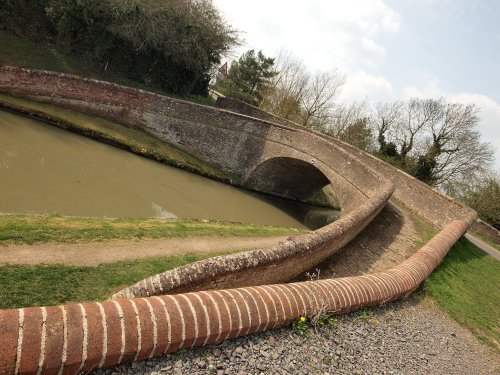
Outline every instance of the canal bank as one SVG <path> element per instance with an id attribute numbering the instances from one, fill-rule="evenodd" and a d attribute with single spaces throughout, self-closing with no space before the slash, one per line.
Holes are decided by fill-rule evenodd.
<path id="1" fill-rule="evenodd" d="M 0 112 L 0 176 L 3 182 L 3 193 L 0 199 L 0 212 L 11 213 L 59 214 L 63 215 L 105 217 L 153 217 L 214 220 L 240 222 L 288 227 L 316 229 L 338 218 L 337 211 L 255 193 L 243 190 L 141 157 L 36 121 L 7 112 Z M 152 144 L 138 143 L 139 154 L 166 152 L 162 141 Z M 86 117 L 87 126 L 109 126 L 107 134 L 120 132 L 116 124 L 100 123 L 101 119 Z M 123 126 L 122 141 L 135 142 L 138 130 Z M 186 162 L 186 154 L 178 153 L 178 160 Z"/>

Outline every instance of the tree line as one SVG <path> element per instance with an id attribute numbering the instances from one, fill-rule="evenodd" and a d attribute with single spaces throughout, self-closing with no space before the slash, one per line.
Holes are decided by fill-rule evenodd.
<path id="1" fill-rule="evenodd" d="M 347 78 L 337 69 L 320 72 L 310 72 L 302 61 L 286 50 L 282 50 L 276 58 L 265 56 L 261 51 L 249 50 L 232 63 L 227 75 L 216 80 L 215 89 L 226 95 L 249 103 L 284 118 L 352 144 L 377 156 L 423 181 L 459 198 L 476 209 L 493 225 L 500 226 L 500 178 L 492 171 L 493 151 L 491 145 L 481 140 L 479 130 L 479 109 L 473 104 L 456 103 L 442 98 L 430 99 L 412 98 L 407 100 L 382 103 L 359 102 L 343 103 L 338 98 Z M 225 55 L 240 43 L 238 31 L 226 22 L 212 0 L 3 0 L 0 3 L 0 29 L 54 47 L 63 53 L 79 57 L 83 62 L 98 66 L 103 74 L 109 70 L 125 78 L 178 95 L 197 94 L 206 96 L 211 78 Z"/>
<path id="2" fill-rule="evenodd" d="M 110 70 L 128 79 L 176 94 L 207 94 L 211 70 L 220 63 L 221 56 L 238 43 L 238 33 L 227 23 L 210 0 L 3 0 L 0 3 L 0 28 L 32 40 L 52 45 L 64 53 L 75 55 L 92 64 L 99 66 L 102 72 Z"/>
<path id="3" fill-rule="evenodd" d="M 473 104 L 458 103 L 441 98 L 430 99 L 414 98 L 389 102 L 362 102 L 344 103 L 339 100 L 339 94 L 347 78 L 338 70 L 311 73 L 302 61 L 289 52 L 282 50 L 276 58 L 265 57 L 262 53 L 249 50 L 233 63 L 226 76 L 219 76 L 213 88 L 225 95 L 248 102 L 276 115 L 342 140 L 371 153 L 424 182 L 460 199 L 477 210 L 484 219 L 500 229 L 500 178 L 493 171 L 494 150 L 491 144 L 482 141 L 479 130 L 479 108 Z"/>

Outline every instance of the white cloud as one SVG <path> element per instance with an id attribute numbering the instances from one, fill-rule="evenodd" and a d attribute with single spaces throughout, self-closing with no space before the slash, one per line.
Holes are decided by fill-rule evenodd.
<path id="1" fill-rule="evenodd" d="M 352 101 L 368 99 L 374 101 L 382 101 L 393 100 L 395 95 L 393 86 L 384 76 L 377 76 L 369 74 L 364 71 L 359 71 L 347 76 L 346 82 L 342 90 L 342 98 L 348 101 Z"/>
<path id="2" fill-rule="evenodd" d="M 414 86 L 408 86 L 403 89 L 404 95 L 408 98 L 414 97 L 421 98 L 428 98 L 426 97 L 434 98 L 447 96 L 447 94 L 440 86 L 440 82 L 438 78 L 433 78 L 421 89 Z"/>
<path id="3" fill-rule="evenodd" d="M 397 33 L 400 27 L 400 16 L 382 0 L 336 0 L 324 1 L 320 0 L 298 1 L 272 0 L 274 1 L 257 0 L 246 2 L 230 0 L 215 0 L 215 3 L 233 26 L 245 32 L 246 45 L 239 50 L 238 54 L 249 48 L 261 49 L 268 55 L 275 56 L 280 48 L 284 47 L 303 59 L 307 65 L 313 69 L 325 70 L 336 66 L 347 71 L 379 66 L 385 59 L 386 50 L 377 42 L 377 36 L 383 33 Z"/>
<path id="4" fill-rule="evenodd" d="M 439 79 L 433 78 L 421 89 L 412 86 L 408 86 L 404 88 L 405 97 L 422 97 L 420 98 L 430 97 L 434 98 L 439 97 L 444 97 L 448 100 L 466 104 L 472 103 L 480 108 L 480 122 L 479 127 L 483 140 L 492 144 L 495 148 L 496 162 L 495 166 L 500 172 L 500 104 L 490 97 L 481 94 L 473 93 L 451 93 L 447 92 L 440 87 Z"/>

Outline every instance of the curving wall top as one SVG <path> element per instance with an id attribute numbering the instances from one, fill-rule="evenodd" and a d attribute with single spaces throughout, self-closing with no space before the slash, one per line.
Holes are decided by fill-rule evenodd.
<path id="1" fill-rule="evenodd" d="M 315 131 L 309 131 L 317 136 L 327 140 L 332 144 L 355 157 L 364 165 L 375 171 L 393 183 L 395 187 L 394 197 L 418 215 L 432 223 L 438 228 L 442 228 L 449 222 L 457 218 L 469 218 L 474 211 L 460 202 L 434 189 L 428 185 L 372 155 L 349 144 Z M 279 117 L 243 102 L 225 97 L 218 97 L 216 107 L 261 119 L 295 129 L 304 129 L 300 125 Z"/>
<path id="2" fill-rule="evenodd" d="M 283 282 L 292 279 L 327 258 L 355 237 L 381 210 L 393 192 L 392 183 L 365 166 L 353 157 L 327 140 L 301 129 L 294 129 L 235 113 L 182 101 L 108 83 L 62 74 L 7 67 L 0 67 L 0 92 L 28 97 L 77 109 L 117 120 L 138 127 L 191 153 L 235 176 L 240 184 L 267 192 L 299 199 L 311 194 L 328 182 L 332 184 L 342 207 L 342 219 L 309 235 L 289 240 L 272 248 L 216 259 L 202 261 L 152 278 L 117 294 L 126 296 L 141 290 L 141 295 L 151 295 L 156 291 L 171 292 Z M 299 174 L 278 174 L 284 163 L 272 168 L 276 160 L 283 160 L 293 169 L 300 165 Z M 290 180 L 290 176 L 298 178 L 305 172 L 319 177 L 304 189 L 312 180 Z M 270 272 L 279 267 L 281 272 Z"/>
<path id="3" fill-rule="evenodd" d="M 342 207 L 342 219 L 307 235 L 291 239 L 272 248 L 203 261 L 149 278 L 116 294 L 114 300 L 107 302 L 0 311 L 0 374 L 72 374 L 121 363 L 145 359 L 184 347 L 204 344 L 287 324 L 301 315 L 324 312 L 341 312 L 388 301 L 411 293 L 435 267 L 453 244 L 476 218 L 475 212 L 443 196 L 413 179 L 373 160 L 368 156 L 350 146 L 291 124 L 279 124 L 219 109 L 194 104 L 108 83 L 62 74 L 4 66 L 0 66 L 0 92 L 32 98 L 95 114 L 138 127 L 207 161 L 227 172 L 241 185 L 296 199 L 304 199 L 328 182 L 333 185 Z M 395 196 L 416 213 L 444 229 L 423 248 L 399 266 L 378 274 L 309 283 L 257 286 L 286 281 L 317 264 L 352 240 L 379 213 L 393 193 L 396 184 Z M 311 176 L 311 184 L 305 187 L 291 185 L 304 175 Z M 277 171 L 284 168 L 291 172 L 283 179 Z M 210 289 L 242 287 L 238 289 L 204 291 Z M 200 292 L 165 296 L 194 291 Z"/>

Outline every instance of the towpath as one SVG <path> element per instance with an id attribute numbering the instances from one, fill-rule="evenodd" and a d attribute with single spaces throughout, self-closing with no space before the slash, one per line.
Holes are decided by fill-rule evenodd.
<path id="1" fill-rule="evenodd" d="M 273 237 L 199 237 L 164 239 L 118 240 L 70 244 L 59 244 L 49 243 L 30 245 L 12 245 L 0 246 L 0 264 L 62 264 L 80 266 L 96 266 L 102 263 L 108 263 L 133 259 L 138 259 L 167 256 L 182 255 L 192 253 L 210 253 L 233 252 L 261 248 L 268 248 L 287 239 L 287 236 Z"/>

